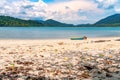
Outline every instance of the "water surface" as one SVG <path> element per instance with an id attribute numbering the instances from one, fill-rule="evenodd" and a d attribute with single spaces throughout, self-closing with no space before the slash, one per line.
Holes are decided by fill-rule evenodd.
<path id="1" fill-rule="evenodd" d="M 87 36 L 91 38 L 98 37 L 120 37 L 120 27 L 0 27 L 0 39 L 69 39 L 71 37 L 76 37 Z"/>

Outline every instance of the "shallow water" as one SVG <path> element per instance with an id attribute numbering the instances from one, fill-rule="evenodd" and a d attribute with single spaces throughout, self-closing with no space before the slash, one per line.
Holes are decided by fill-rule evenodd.
<path id="1" fill-rule="evenodd" d="M 69 39 L 71 37 L 77 37 L 86 36 L 91 38 L 98 37 L 120 37 L 120 27 L 0 27 L 0 39 Z"/>

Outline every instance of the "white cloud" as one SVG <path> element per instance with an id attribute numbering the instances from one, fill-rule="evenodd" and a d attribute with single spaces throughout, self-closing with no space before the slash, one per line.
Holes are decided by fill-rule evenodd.
<path id="1" fill-rule="evenodd" d="M 98 3 L 98 7 L 101 8 L 110 10 L 113 9 L 118 13 L 120 13 L 120 0 L 94 0 Z"/>
<path id="2" fill-rule="evenodd" d="M 95 17 L 104 14 L 105 10 L 103 8 L 99 8 L 98 5 L 99 4 L 101 3 L 104 8 L 110 7 L 108 6 L 110 5 L 114 5 L 116 1 L 117 0 L 95 0 L 98 2 L 96 3 L 95 4 L 94 0 L 63 0 L 59 1 L 61 0 L 56 0 L 56 2 L 54 3 L 47 4 L 41 0 L 37 1 L 39 2 L 35 2 L 28 0 L 1 0 L 0 5 L 0 14 L 2 15 L 6 15 L 20 18 L 29 19 L 45 19 L 43 20 L 49 19 L 53 19 L 61 21 L 61 22 L 72 23 L 78 24 L 79 23 L 84 23 L 82 22 L 86 23 L 95 21 Z M 115 6 L 116 11 L 120 11 L 120 7 L 119 9 L 117 5 L 116 8 Z"/>
<path id="3" fill-rule="evenodd" d="M 39 0 L 39 2 L 32 2 L 28 0 L 15 0 L 13 1 L 9 0 L 5 0 L 1 2 L 0 5 L 0 14 L 5 15 L 13 16 L 14 17 L 28 18 L 32 17 L 30 18 L 35 17 L 39 17 L 40 15 L 43 16 L 45 6 L 46 7 L 47 7 L 47 3 L 46 5 L 43 1 Z"/>
<path id="4" fill-rule="evenodd" d="M 117 13 L 120 13 L 120 1 L 118 1 L 114 8 Z"/>
<path id="5" fill-rule="evenodd" d="M 46 19 L 53 18 L 51 19 L 59 20 L 63 22 L 73 23 L 77 22 L 75 23 L 80 23 L 82 20 L 82 22 L 88 20 L 88 16 L 92 15 L 91 14 L 95 14 L 97 13 L 98 15 L 104 12 L 102 11 L 104 10 L 97 8 L 97 4 L 95 3 L 93 2 L 95 1 L 81 0 L 68 0 L 70 1 L 65 0 L 67 1 L 57 3 L 55 4 L 49 4 L 47 10 L 48 8 L 48 17 L 46 17 Z M 84 15 L 83 13 L 84 11 Z M 88 14 L 89 12 L 90 14 Z"/>
<path id="6" fill-rule="evenodd" d="M 118 0 L 95 0 L 99 3 L 99 7 L 105 8 L 106 9 L 113 8 L 117 1 Z"/>
<path id="7" fill-rule="evenodd" d="M 120 1 L 118 0 L 96 0 L 94 1 L 98 2 L 98 7 L 106 9 L 115 9 L 117 11 L 118 8 L 119 10 L 120 6 Z"/>

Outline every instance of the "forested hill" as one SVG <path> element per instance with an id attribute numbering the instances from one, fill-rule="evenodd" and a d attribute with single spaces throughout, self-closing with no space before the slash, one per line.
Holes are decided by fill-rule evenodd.
<path id="1" fill-rule="evenodd" d="M 69 24 L 63 23 L 50 19 L 45 21 L 39 20 L 24 20 L 12 17 L 8 16 L 0 16 L 0 27 L 11 27 L 9 26 L 16 27 L 29 27 L 33 26 L 40 27 L 48 26 L 53 27 L 68 27 L 75 26 L 73 24 Z"/>
<path id="2" fill-rule="evenodd" d="M 97 26 L 120 26 L 120 14 L 115 14 L 113 15 L 112 15 L 100 20 L 93 25 Z"/>
<path id="3" fill-rule="evenodd" d="M 8 16 L 0 16 L 0 26 L 2 27 L 3 26 L 7 27 L 8 26 L 14 26 L 12 27 L 16 26 L 19 27 L 20 26 L 24 27 L 24 26 L 28 27 L 26 26 L 43 26 L 43 24 L 42 23 L 30 20 L 24 20 L 16 18 L 15 18 Z"/>
<path id="4" fill-rule="evenodd" d="M 8 16 L 0 16 L 0 27 L 35 27 L 33 26 L 40 27 L 46 27 L 44 26 L 51 27 L 110 27 L 115 26 L 116 27 L 120 27 L 120 14 L 116 14 L 112 15 L 100 20 L 94 24 L 83 24 L 75 25 L 71 24 L 61 23 L 61 22 L 50 19 L 45 21 L 39 20 L 25 20 L 12 17 Z"/>
<path id="5" fill-rule="evenodd" d="M 44 26 L 49 26 L 52 27 L 50 26 L 55 27 L 73 27 L 75 25 L 71 24 L 68 24 L 59 22 L 55 20 L 49 19 L 45 21 L 37 20 L 39 21 L 35 20 L 38 22 L 42 23 Z"/>

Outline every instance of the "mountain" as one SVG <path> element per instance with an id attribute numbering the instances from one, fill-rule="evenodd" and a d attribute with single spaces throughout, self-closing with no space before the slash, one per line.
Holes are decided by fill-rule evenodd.
<path id="1" fill-rule="evenodd" d="M 76 25 L 63 23 L 52 19 L 49 19 L 45 21 L 41 20 L 25 20 L 12 17 L 8 16 L 0 16 L 0 27 L 10 27 L 8 26 L 16 27 L 20 27 L 18 26 L 23 27 L 28 27 L 32 26 L 35 27 L 33 26 L 40 27 L 46 27 L 44 26 L 49 27 L 47 26 L 52 27 L 94 27 L 92 26 L 97 27 L 109 27 L 116 26 L 114 27 L 120 26 L 120 14 L 116 14 L 112 15 L 100 20 L 94 24 L 80 24 Z"/>
<path id="2" fill-rule="evenodd" d="M 80 24 L 76 25 L 76 27 L 92 27 L 94 25 L 90 24 Z"/>
<path id="3" fill-rule="evenodd" d="M 18 26 L 23 27 L 28 27 L 32 26 L 41 27 L 47 26 L 54 27 L 68 27 L 75 26 L 73 24 L 69 24 L 63 23 L 50 19 L 45 21 L 39 20 L 24 20 L 12 17 L 8 16 L 0 16 L 0 27 L 7 27 L 11 26 L 12 27 L 20 27 Z"/>
<path id="4" fill-rule="evenodd" d="M 112 15 L 100 20 L 93 25 L 95 26 L 120 26 L 120 14 L 115 14 L 113 15 Z"/>
<path id="5" fill-rule="evenodd" d="M 44 26 L 42 23 L 31 20 L 24 20 L 16 18 L 15 18 L 8 16 L 0 16 L 0 24 L 1 28 L 3 26 L 7 27 L 10 26 L 16 27 L 17 26 L 25 27 L 24 26 L 28 27 L 26 26 Z"/>
<path id="6" fill-rule="evenodd" d="M 59 26 L 65 25 L 63 23 L 50 19 L 46 20 L 44 23 L 47 27 L 48 25 L 51 26 L 57 26 L 61 25 Z"/>
<path id="7" fill-rule="evenodd" d="M 71 24 L 62 23 L 52 19 L 49 19 L 45 21 L 38 20 L 37 22 L 41 22 L 41 23 L 45 25 L 43 26 L 47 26 L 58 27 L 71 27 L 75 25 Z"/>

